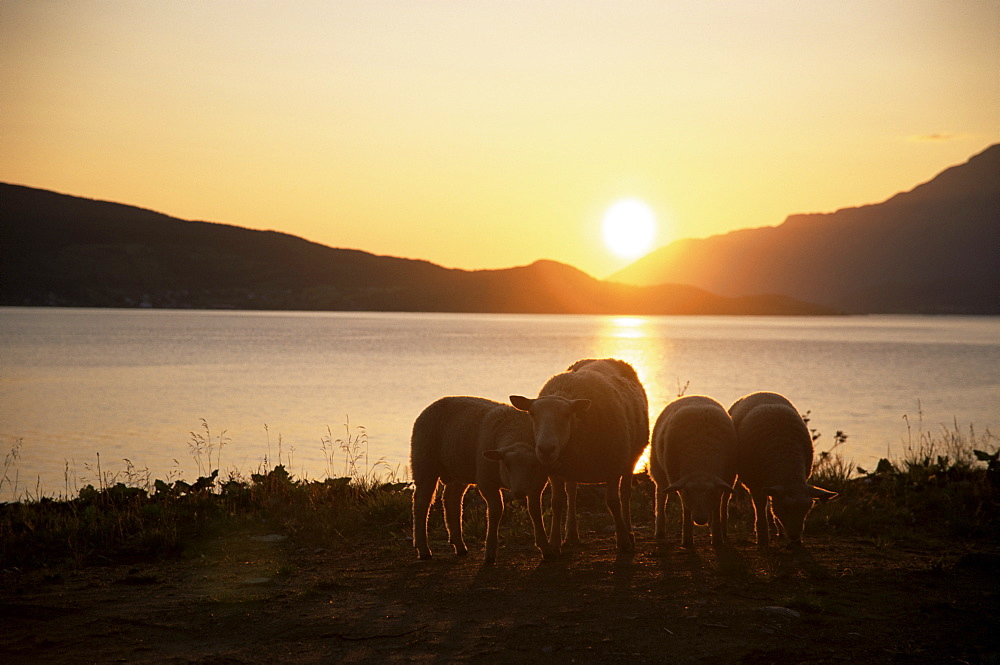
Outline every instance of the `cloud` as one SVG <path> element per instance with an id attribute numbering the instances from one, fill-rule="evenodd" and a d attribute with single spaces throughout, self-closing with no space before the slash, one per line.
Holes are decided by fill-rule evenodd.
<path id="1" fill-rule="evenodd" d="M 912 135 L 906 138 L 908 141 L 919 142 L 929 142 L 940 143 L 958 140 L 965 138 L 964 135 L 944 132 L 942 133 L 935 133 L 919 135 Z"/>

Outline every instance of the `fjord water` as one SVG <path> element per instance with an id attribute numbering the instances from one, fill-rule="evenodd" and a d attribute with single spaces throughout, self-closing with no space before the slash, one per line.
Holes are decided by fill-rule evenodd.
<path id="1" fill-rule="evenodd" d="M 787 394 L 821 434 L 816 449 L 829 448 L 838 429 L 849 435 L 839 452 L 865 467 L 884 455 L 901 456 L 920 430 L 999 428 L 1000 418 L 1000 318 L 893 316 L 839 317 L 615 317 L 611 316 L 265 312 L 4 308 L 0 310 L 0 441 L 4 454 L 20 439 L 20 457 L 8 470 L 0 500 L 10 500 L 15 478 L 18 489 L 57 497 L 97 480 L 98 453 L 103 472 L 122 472 L 127 461 L 157 478 L 196 478 L 198 467 L 189 447 L 193 433 L 224 439 L 220 465 L 247 474 L 279 459 L 298 477 L 319 478 L 344 474 L 346 455 L 334 444 L 332 461 L 324 452 L 322 440 L 367 436 L 367 466 L 381 459 L 406 478 L 410 426 L 422 408 L 441 395 L 470 394 L 506 401 L 508 394 L 535 395 L 546 379 L 582 357 L 618 357 L 633 363 L 649 394 L 651 419 L 679 392 L 711 395 L 727 406 L 745 393 L 767 389 Z"/>

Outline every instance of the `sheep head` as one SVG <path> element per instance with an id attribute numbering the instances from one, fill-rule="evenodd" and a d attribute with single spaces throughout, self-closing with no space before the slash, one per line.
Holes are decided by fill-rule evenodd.
<path id="1" fill-rule="evenodd" d="M 482 453 L 485 458 L 499 463 L 501 480 L 504 486 L 510 489 L 515 496 L 522 497 L 540 494 L 547 481 L 547 477 L 536 456 L 534 446 L 531 442 L 516 442 L 495 450 L 487 450 Z"/>
<path id="2" fill-rule="evenodd" d="M 835 497 L 837 493 L 803 483 L 799 485 L 786 486 L 782 485 L 768 487 L 764 490 L 771 499 L 771 509 L 774 516 L 780 523 L 791 544 L 800 544 L 805 518 L 814 505 L 816 501 L 826 501 Z"/>
<path id="3" fill-rule="evenodd" d="M 690 511 L 692 520 L 696 524 L 700 526 L 710 524 L 713 514 L 717 514 L 720 504 L 724 496 L 733 493 L 732 487 L 716 475 L 701 473 L 693 473 L 682 477 L 667 487 L 668 492 L 676 491 L 680 494 L 684 507 Z"/>
<path id="4" fill-rule="evenodd" d="M 532 421 L 535 443 L 535 454 L 543 466 L 550 466 L 555 464 L 571 437 L 574 427 L 591 406 L 591 399 L 574 399 L 553 395 L 546 395 L 533 399 L 521 396 L 512 395 L 509 400 L 515 408 L 529 413 Z"/>

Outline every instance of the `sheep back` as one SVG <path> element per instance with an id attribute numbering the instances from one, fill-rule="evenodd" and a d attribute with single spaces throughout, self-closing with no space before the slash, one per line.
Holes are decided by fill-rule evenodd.
<path id="1" fill-rule="evenodd" d="M 554 469 L 555 473 L 580 482 L 604 482 L 611 476 L 617 475 L 630 477 L 639 458 L 649 441 L 649 420 L 647 395 L 635 371 L 627 362 L 615 359 L 586 359 L 573 364 L 568 370 L 549 379 L 539 392 L 539 397 L 551 395 L 572 399 L 590 399 L 592 405 L 582 416 L 578 427 L 574 428 L 571 441 L 562 451 Z"/>
<path id="2" fill-rule="evenodd" d="M 656 484 L 673 483 L 692 473 L 716 476 L 731 486 L 735 482 L 737 469 L 737 439 L 732 420 L 724 407 L 710 396 L 692 395 L 678 398 L 666 406 L 657 418 L 654 428 L 651 452 L 650 468 Z"/>
<path id="3" fill-rule="evenodd" d="M 737 401 L 730 409 L 738 436 L 737 468 L 740 480 L 751 492 L 771 486 L 803 486 L 811 474 L 814 452 L 812 438 L 807 426 L 798 412 L 788 399 L 776 393 L 759 392 L 747 396 Z"/>
<path id="4" fill-rule="evenodd" d="M 519 442 L 532 443 L 533 437 L 530 416 L 508 405 L 484 398 L 465 396 L 447 396 L 439 399 L 424 409 L 415 421 L 411 438 L 411 470 L 415 483 L 432 482 L 440 478 L 446 484 L 456 483 L 475 484 L 484 489 L 501 488 L 500 470 L 497 463 L 483 458 L 483 452 Z"/>

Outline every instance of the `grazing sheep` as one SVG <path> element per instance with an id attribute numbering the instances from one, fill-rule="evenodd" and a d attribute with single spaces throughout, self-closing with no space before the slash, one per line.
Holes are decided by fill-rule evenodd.
<path id="1" fill-rule="evenodd" d="M 613 359 L 586 359 L 574 363 L 568 370 L 549 379 L 535 399 L 514 395 L 509 398 L 515 407 L 530 414 L 533 427 L 536 455 L 548 473 L 553 490 L 552 499 L 553 518 L 550 533 L 550 549 L 555 554 L 561 550 L 562 525 L 567 503 L 566 483 L 569 483 L 571 511 L 568 521 L 568 538 L 576 536 L 575 509 L 575 483 L 604 483 L 606 487 L 606 503 L 615 523 L 618 550 L 624 552 L 634 551 L 630 509 L 631 485 L 634 468 L 649 440 L 649 420 L 646 394 L 635 371 L 628 363 Z"/>
<path id="2" fill-rule="evenodd" d="M 444 484 L 443 505 L 449 540 L 459 556 L 468 553 L 462 535 L 462 510 L 464 493 L 474 483 L 487 504 L 487 527 L 485 564 L 493 564 L 496 558 L 499 524 L 505 508 L 501 488 L 508 488 L 517 496 L 526 495 L 529 514 L 533 523 L 535 543 L 545 558 L 549 551 L 541 515 L 541 497 L 547 478 L 535 455 L 530 418 L 508 405 L 478 397 L 452 396 L 439 399 L 424 409 L 415 421 L 411 441 L 411 466 L 415 487 L 412 504 L 414 543 L 420 559 L 429 559 L 432 555 L 427 543 L 428 514 L 439 480 Z"/>
<path id="3" fill-rule="evenodd" d="M 684 396 L 667 405 L 656 420 L 653 434 L 649 468 L 655 484 L 655 536 L 659 541 L 666 538 L 665 519 L 666 504 L 670 493 L 676 491 L 682 499 L 682 547 L 693 547 L 693 524 L 710 526 L 713 546 L 725 546 L 727 539 L 728 504 L 736 477 L 737 438 L 732 420 L 723 406 L 714 399 L 704 396 Z"/>
<path id="4" fill-rule="evenodd" d="M 774 528 L 777 536 L 786 535 L 792 545 L 801 545 L 801 536 L 805 519 L 816 500 L 827 500 L 834 497 L 836 493 L 812 486 L 806 481 L 811 474 L 813 459 L 812 437 L 804 421 L 790 401 L 781 395 L 768 392 L 758 392 L 743 397 L 732 405 L 729 410 L 735 424 L 738 441 L 738 479 L 751 494 L 755 511 L 755 527 L 758 545 L 767 548 L 770 528 Z"/>

